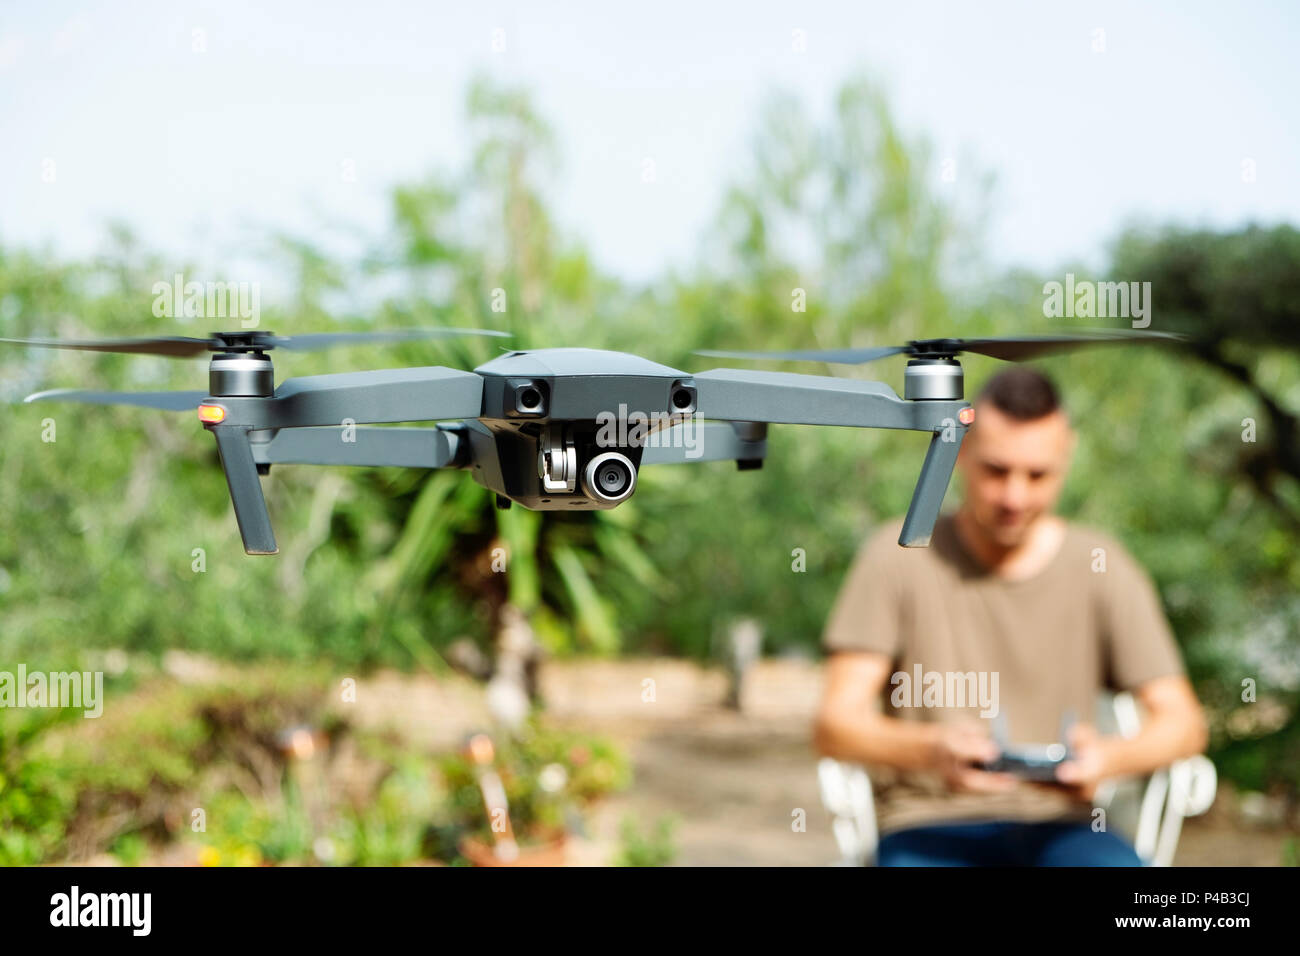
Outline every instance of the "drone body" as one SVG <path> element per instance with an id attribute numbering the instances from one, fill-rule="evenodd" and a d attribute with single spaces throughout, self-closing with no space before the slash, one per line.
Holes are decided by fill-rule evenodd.
<path id="1" fill-rule="evenodd" d="M 373 341 L 456 334 L 467 329 L 281 337 L 262 332 L 217 333 L 206 339 L 172 338 L 70 342 L 51 340 L 0 340 L 28 345 L 188 357 L 210 351 L 209 391 L 127 393 L 55 390 L 26 399 L 133 405 L 175 411 L 194 410 L 215 438 L 246 552 L 271 555 L 278 551 L 259 478 L 275 463 L 466 469 L 507 508 L 512 501 L 534 510 L 572 511 L 613 508 L 633 494 L 641 466 L 732 459 L 742 468 L 759 468 L 766 455 L 766 433 L 770 423 L 907 429 L 931 434 L 930 442 L 898 543 L 906 547 L 927 547 L 973 410 L 963 398 L 963 372 L 956 353 L 969 350 L 1014 360 L 1073 345 L 1128 340 L 1137 335 L 1064 336 L 1003 340 L 929 339 L 894 348 L 813 353 L 704 353 L 856 363 L 899 353 L 909 353 L 902 398 L 883 383 L 836 377 L 733 369 L 688 373 L 630 354 L 581 348 L 558 348 L 509 352 L 470 371 L 434 366 L 289 378 L 276 387 L 270 349 L 320 348 L 348 339 Z M 423 427 L 365 427 L 408 422 L 434 423 Z"/>
<path id="2" fill-rule="evenodd" d="M 257 474 L 271 464 L 400 465 L 431 468 L 462 468 L 505 501 L 538 510 L 587 510 L 612 508 L 632 495 L 642 465 L 730 459 L 752 468 L 766 456 L 766 425 L 776 422 L 918 429 L 935 434 L 914 503 L 915 518 L 902 543 L 913 547 L 926 545 L 965 430 L 962 401 L 904 401 L 882 384 L 819 376 L 723 369 L 691 374 L 624 353 L 564 348 L 508 353 L 469 372 L 437 366 L 297 378 L 271 388 L 264 351 L 252 359 L 219 352 L 213 361 L 209 394 L 197 403 L 217 441 L 245 547 L 250 554 L 276 553 L 274 538 Z M 443 423 L 430 428 L 368 428 L 364 425 L 422 421 Z"/>
<path id="3" fill-rule="evenodd" d="M 464 434 L 470 445 L 474 478 L 501 496 L 535 510 L 609 509 L 631 496 L 650 436 L 645 423 L 658 425 L 655 435 L 673 428 L 683 429 L 696 409 L 696 391 L 688 374 L 629 354 L 596 350 L 561 348 L 509 353 L 474 369 L 482 380 L 482 409 L 476 421 L 464 422 Z"/>

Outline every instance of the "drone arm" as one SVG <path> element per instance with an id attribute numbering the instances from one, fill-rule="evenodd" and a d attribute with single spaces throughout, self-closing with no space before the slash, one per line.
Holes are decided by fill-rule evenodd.
<path id="1" fill-rule="evenodd" d="M 275 444 L 275 438 L 263 443 L 259 435 L 269 429 L 293 429 L 314 426 L 348 427 L 360 423 L 430 421 L 477 417 L 481 411 L 483 382 L 478 374 L 441 367 L 425 367 L 336 374 L 290 379 L 277 388 L 273 397 L 210 396 L 205 402 L 221 409 L 221 423 L 206 425 L 216 438 L 245 549 L 248 554 L 275 554 L 277 549 L 260 484 L 252 442 L 255 433 L 261 444 Z M 322 454 L 320 437 L 303 439 L 288 439 L 282 447 L 286 456 Z M 417 452 L 401 439 L 381 439 L 385 453 L 391 453 L 399 462 L 379 460 L 375 463 L 399 463 Z M 352 459 L 349 463 L 370 463 Z M 324 463 L 335 463 L 335 456 Z"/>
<path id="2" fill-rule="evenodd" d="M 766 425 L 747 422 L 724 422 L 689 420 L 648 436 L 642 454 L 641 465 L 686 463 L 707 461 L 734 460 L 740 462 L 761 462 L 766 456 Z"/>
<path id="3" fill-rule="evenodd" d="M 276 554 L 278 550 L 255 462 L 250 445 L 247 426 L 218 424 L 207 426 L 214 434 L 246 553 L 251 554 Z"/>
<path id="4" fill-rule="evenodd" d="M 250 434 L 252 455 L 257 464 L 286 463 L 301 464 L 430 468 L 455 467 L 468 448 L 455 427 L 411 428 L 305 427 Z"/>
<path id="5" fill-rule="evenodd" d="M 483 379 L 475 373 L 441 367 L 421 367 L 323 375 L 290 379 L 281 384 L 270 401 L 255 400 L 248 410 L 255 427 L 291 427 L 339 425 L 343 424 L 430 421 L 478 417 L 482 411 Z M 246 402 L 251 400 L 235 399 L 231 402 Z"/>
<path id="6" fill-rule="evenodd" d="M 694 375 L 699 413 L 709 418 L 780 423 L 887 428 L 932 432 L 930 443 L 898 543 L 905 547 L 927 547 L 967 428 L 959 419 L 963 410 L 970 407 L 965 401 L 905 401 L 882 383 L 788 373 L 719 369 Z"/>
<path id="7" fill-rule="evenodd" d="M 902 400 L 887 386 L 880 382 L 802 374 L 726 369 L 716 369 L 692 376 L 698 395 L 698 412 L 706 418 L 777 423 L 853 426 L 930 431 L 945 415 L 954 417 L 965 402 L 922 402 Z"/>

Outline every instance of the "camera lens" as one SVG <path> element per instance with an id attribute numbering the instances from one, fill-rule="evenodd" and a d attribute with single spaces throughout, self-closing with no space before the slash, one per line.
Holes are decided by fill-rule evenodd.
<path id="1" fill-rule="evenodd" d="M 584 486 L 589 496 L 604 503 L 614 503 L 624 500 L 631 495 L 635 487 L 636 471 L 631 461 L 624 455 L 614 452 L 608 452 L 597 456 L 589 462 L 584 470 Z"/>
<path id="2" fill-rule="evenodd" d="M 609 494 L 616 494 L 621 491 L 627 479 L 626 473 L 620 465 L 608 464 L 599 471 L 599 482 L 602 489 Z"/>

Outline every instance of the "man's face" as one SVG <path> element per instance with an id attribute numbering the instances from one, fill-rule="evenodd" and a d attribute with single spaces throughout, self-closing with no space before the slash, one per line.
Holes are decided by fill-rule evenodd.
<path id="1" fill-rule="evenodd" d="M 986 401 L 977 404 L 975 422 L 964 441 L 957 461 L 965 482 L 965 509 L 982 532 L 1002 547 L 1012 548 L 1023 542 L 1030 526 L 1041 515 L 1052 510 L 1062 490 L 1075 438 L 1064 412 L 1058 411 L 1033 421 L 1016 421 Z"/>

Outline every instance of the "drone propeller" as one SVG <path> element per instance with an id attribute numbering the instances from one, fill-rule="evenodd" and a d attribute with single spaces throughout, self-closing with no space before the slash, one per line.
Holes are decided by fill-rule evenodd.
<path id="1" fill-rule="evenodd" d="M 756 359 L 774 359 L 794 361 L 816 361 L 834 364 L 862 364 L 908 351 L 908 346 L 885 347 L 854 349 L 787 351 L 749 351 L 701 350 L 694 353 L 703 356 L 723 358 Z"/>
<path id="2" fill-rule="evenodd" d="M 976 353 L 1008 361 L 1021 361 L 1058 351 L 1098 344 L 1184 341 L 1184 337 L 1173 333 L 1146 331 L 1090 330 L 1083 332 L 1043 335 L 969 339 L 949 338 L 914 340 L 900 346 L 851 349 L 788 351 L 727 351 L 711 350 L 699 351 L 694 354 L 711 357 L 803 361 L 815 361 L 833 364 L 863 364 L 897 354 L 906 354 L 914 358 L 951 358 L 962 352 Z"/>
<path id="3" fill-rule="evenodd" d="M 201 391 L 118 392 L 71 389 L 52 389 L 31 394 L 24 399 L 24 403 L 43 401 L 68 401 L 100 405 L 125 405 L 151 408 L 170 411 L 194 411 L 208 394 Z"/>
<path id="4" fill-rule="evenodd" d="M 31 339 L 0 338 L 0 343 L 41 347 L 130 354 L 145 354 L 176 358 L 190 358 L 209 352 L 236 351 L 264 351 L 275 348 L 301 351 L 328 348 L 341 345 L 381 343 L 462 336 L 509 336 L 506 332 L 494 330 L 450 328 L 429 328 L 367 332 L 318 333 L 292 336 L 281 336 L 266 332 L 214 333 L 205 338 L 175 336 L 84 340 L 39 338 Z"/>

